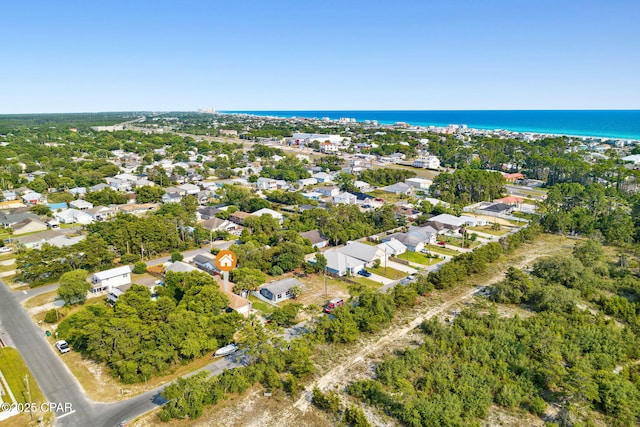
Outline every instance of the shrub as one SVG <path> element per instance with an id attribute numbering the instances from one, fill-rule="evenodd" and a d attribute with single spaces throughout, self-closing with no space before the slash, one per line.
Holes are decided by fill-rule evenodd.
<path id="1" fill-rule="evenodd" d="M 130 253 L 126 254 L 125 254 L 120 257 L 120 262 L 123 264 L 129 264 L 137 262 L 140 260 L 140 256 L 136 254 Z"/>
<path id="2" fill-rule="evenodd" d="M 136 274 L 144 274 L 146 271 L 147 266 L 146 263 L 139 261 L 140 262 L 136 262 L 132 270 L 133 273 Z"/>
<path id="3" fill-rule="evenodd" d="M 183 254 L 178 251 L 174 251 L 176 252 L 172 252 L 171 257 L 171 262 L 174 262 L 181 261 L 184 259 Z"/>
<path id="4" fill-rule="evenodd" d="M 58 311 L 57 309 L 52 309 L 47 311 L 44 318 L 44 322 L 49 323 L 57 323 L 62 316 Z"/>

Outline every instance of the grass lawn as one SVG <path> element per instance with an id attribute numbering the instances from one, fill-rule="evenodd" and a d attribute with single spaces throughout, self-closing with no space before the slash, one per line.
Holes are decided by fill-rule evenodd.
<path id="1" fill-rule="evenodd" d="M 425 255 L 421 253 L 411 251 L 408 251 L 396 257 L 401 259 L 418 264 L 426 266 L 430 266 L 442 260 L 439 258 L 430 258 Z"/>
<path id="2" fill-rule="evenodd" d="M 439 236 L 439 240 L 445 242 L 449 245 L 458 247 L 462 248 L 462 246 L 463 240 L 460 238 L 456 238 L 448 236 Z M 464 243 L 465 244 L 464 248 L 466 249 L 473 248 L 479 245 L 479 242 L 473 242 L 467 239 L 466 239 Z"/>
<path id="3" fill-rule="evenodd" d="M 445 248 L 438 246 L 433 245 L 429 245 L 427 249 L 434 253 L 440 254 L 442 255 L 455 256 L 460 255 L 460 252 L 446 248 Z"/>
<path id="4" fill-rule="evenodd" d="M 0 272 L 14 271 L 16 268 L 15 264 L 10 264 L 12 265 L 0 265 Z"/>
<path id="5" fill-rule="evenodd" d="M 479 227 L 468 227 L 467 230 L 472 232 L 473 231 L 478 231 L 483 233 L 492 235 L 497 236 L 501 236 L 511 231 L 511 229 L 509 228 L 502 227 L 498 230 L 494 230 L 491 226 L 481 226 Z"/>
<path id="6" fill-rule="evenodd" d="M 376 290 L 382 287 L 382 283 L 377 282 L 368 278 L 360 276 L 358 277 L 353 277 L 353 276 L 349 278 L 349 279 L 360 284 L 365 286 L 373 290 Z"/>
<path id="7" fill-rule="evenodd" d="M 49 292 L 37 295 L 27 300 L 23 304 L 25 308 L 29 308 L 41 306 L 53 302 L 57 297 L 57 289 Z"/>
<path id="8" fill-rule="evenodd" d="M 388 267 L 386 268 L 382 265 L 381 267 L 375 268 L 367 268 L 367 270 L 371 272 L 380 276 L 388 278 L 393 280 L 397 280 L 406 277 L 408 273 L 401 271 Z"/>
<path id="9" fill-rule="evenodd" d="M 253 308 L 260 311 L 264 314 L 271 314 L 273 311 L 275 307 L 271 306 L 271 305 L 264 302 L 252 295 L 249 295 L 248 298 L 251 303 Z"/>
<path id="10" fill-rule="evenodd" d="M 4 261 L 17 258 L 16 257 L 16 254 L 12 252 L 11 253 L 0 255 L 0 261 Z"/>
<path id="11" fill-rule="evenodd" d="M 39 406 L 47 401 L 44 396 L 22 358 L 17 350 L 13 348 L 8 347 L 0 349 L 0 368 L 5 379 L 15 398 L 18 403 L 25 403 L 29 402 L 29 397 L 25 381 L 25 376 L 28 375 L 29 383 L 29 389 L 31 397 L 31 402 L 35 403 Z M 2 422 L 0 422 L 0 426 L 28 426 L 30 418 L 28 413 L 21 413 Z M 33 417 L 36 419 L 41 416 L 51 422 L 53 417 L 51 413 L 40 413 L 36 412 Z M 3 402 L 12 403 L 7 392 L 2 397 Z M 44 424 L 49 426 L 49 423 Z"/>

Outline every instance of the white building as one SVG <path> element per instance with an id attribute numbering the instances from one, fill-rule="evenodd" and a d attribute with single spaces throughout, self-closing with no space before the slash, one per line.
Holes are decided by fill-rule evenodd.
<path id="1" fill-rule="evenodd" d="M 259 190 L 266 190 L 270 191 L 275 190 L 278 188 L 278 184 L 276 180 L 274 179 L 261 177 L 257 179 L 256 184 L 256 188 Z"/>
<path id="2" fill-rule="evenodd" d="M 280 213 L 271 209 L 267 208 L 264 208 L 250 214 L 253 216 L 261 216 L 266 214 L 271 216 L 277 220 L 281 223 L 283 222 L 284 218 L 284 216 Z"/>
<path id="3" fill-rule="evenodd" d="M 440 168 L 440 160 L 435 156 L 428 156 L 426 157 L 419 157 L 414 160 L 413 165 L 415 167 L 431 169 L 436 169 L 436 170 Z"/>
<path id="4" fill-rule="evenodd" d="M 342 192 L 332 197 L 335 204 L 356 204 L 357 202 L 357 196 L 347 192 Z"/>
<path id="5" fill-rule="evenodd" d="M 327 141 L 333 144 L 341 144 L 345 138 L 338 135 L 325 134 L 303 133 L 293 133 L 292 137 L 296 144 L 302 145 L 306 145 L 310 144 L 314 141 L 323 142 Z"/>
<path id="6" fill-rule="evenodd" d="M 74 200 L 69 203 L 70 208 L 74 208 L 82 211 L 94 208 L 93 204 L 82 199 L 77 199 L 79 200 Z"/>
<path id="7" fill-rule="evenodd" d="M 418 178 L 410 178 L 405 180 L 405 183 L 420 190 L 428 190 L 432 183 L 432 181 L 428 179 Z"/>
<path id="8" fill-rule="evenodd" d="M 131 283 L 131 270 L 129 266 L 124 266 L 92 274 L 89 278 L 93 287 L 92 292 L 109 291 L 113 288 Z"/>

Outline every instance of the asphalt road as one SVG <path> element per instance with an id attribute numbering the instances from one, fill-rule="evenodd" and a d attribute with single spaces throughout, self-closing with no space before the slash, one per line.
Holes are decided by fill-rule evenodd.
<path id="1" fill-rule="evenodd" d="M 54 347 L 48 342 L 43 333 L 33 322 L 19 301 L 35 294 L 55 289 L 55 285 L 51 285 L 51 289 L 40 288 L 26 294 L 22 291 L 11 292 L 0 279 L 0 336 L 7 345 L 17 348 L 48 401 L 68 405 L 57 408 L 55 426 L 102 427 L 118 426 L 122 421 L 131 420 L 165 403 L 165 401 L 160 395 L 165 386 L 161 386 L 143 394 L 115 403 L 97 403 L 90 400 L 76 379 L 63 362 Z M 247 358 L 237 354 L 212 361 L 205 369 L 215 375 L 219 374 L 226 369 L 247 365 Z"/>

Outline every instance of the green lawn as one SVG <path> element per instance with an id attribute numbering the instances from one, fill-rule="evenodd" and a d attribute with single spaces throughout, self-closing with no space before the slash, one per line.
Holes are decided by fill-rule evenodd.
<path id="1" fill-rule="evenodd" d="M 373 290 L 379 289 L 382 285 L 381 283 L 375 281 L 365 277 L 360 276 L 356 277 L 351 276 L 349 279 L 360 284 L 372 289 Z"/>
<path id="2" fill-rule="evenodd" d="M 377 275 L 388 278 L 393 280 L 397 280 L 406 277 L 408 273 L 401 271 L 389 267 L 385 268 L 383 263 L 380 268 L 367 268 L 367 270 Z"/>
<path id="3" fill-rule="evenodd" d="M 450 245 L 462 248 L 463 241 L 462 238 L 458 238 L 449 236 L 441 236 L 443 235 L 439 236 L 439 241 L 443 241 Z M 478 243 L 480 242 L 473 242 L 468 239 L 467 238 L 464 242 L 464 248 L 469 249 L 467 248 L 472 248 L 480 244 Z"/>
<path id="4" fill-rule="evenodd" d="M 423 254 L 416 252 L 408 251 L 396 257 L 397 258 L 425 266 L 430 266 L 442 260 L 439 258 L 430 258 Z"/>
<path id="5" fill-rule="evenodd" d="M 28 403 L 27 387 L 25 381 L 25 376 L 28 375 L 32 402 L 44 402 L 45 399 L 36 382 L 17 350 L 13 348 L 8 347 L 0 349 L 0 368 L 14 396 L 18 403 Z M 5 394 L 2 399 L 9 404 L 10 401 L 9 394 Z"/>
<path id="6" fill-rule="evenodd" d="M 442 255 L 455 256 L 460 255 L 460 252 L 446 248 L 434 245 L 430 245 L 426 248 L 429 250 L 433 253 L 441 254 Z"/>
<path id="7" fill-rule="evenodd" d="M 273 306 L 262 301 L 252 295 L 249 295 L 248 298 L 251 303 L 253 308 L 260 311 L 264 314 L 270 314 L 273 312 L 274 308 Z"/>

